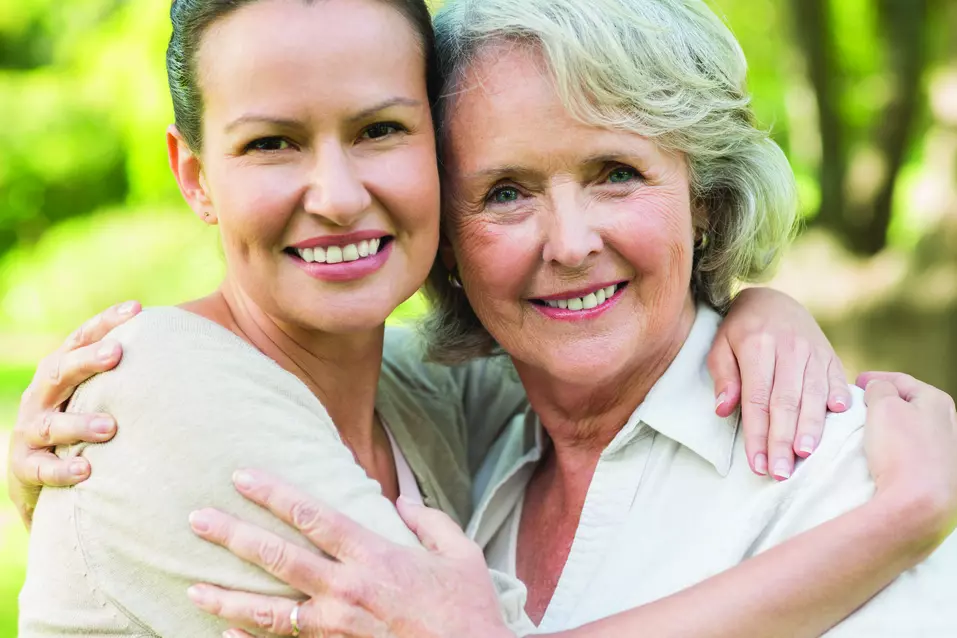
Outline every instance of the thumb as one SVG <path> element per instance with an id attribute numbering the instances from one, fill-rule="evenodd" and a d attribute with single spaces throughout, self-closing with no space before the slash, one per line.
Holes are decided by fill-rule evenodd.
<path id="1" fill-rule="evenodd" d="M 876 406 L 879 402 L 890 399 L 900 399 L 901 395 L 896 386 L 888 380 L 880 379 L 872 379 L 867 382 L 865 390 L 865 404 L 870 407 Z"/>
<path id="2" fill-rule="evenodd" d="M 469 544 L 469 540 L 455 522 L 447 515 L 439 510 L 429 508 L 400 496 L 397 502 L 397 508 L 400 515 L 408 527 L 418 538 L 424 547 L 431 552 L 447 555 L 456 553 L 460 548 Z"/>
<path id="3" fill-rule="evenodd" d="M 722 417 L 728 417 L 739 404 L 741 383 L 738 361 L 728 340 L 722 334 L 717 336 L 707 358 L 708 369 L 714 381 L 714 390 L 716 398 L 715 409 L 717 414 Z"/>

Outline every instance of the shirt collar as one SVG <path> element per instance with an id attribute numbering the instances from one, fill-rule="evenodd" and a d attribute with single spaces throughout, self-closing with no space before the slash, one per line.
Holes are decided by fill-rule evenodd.
<path id="1" fill-rule="evenodd" d="M 642 424 L 686 447 L 710 463 L 722 477 L 727 476 L 730 470 L 739 419 L 738 411 L 725 419 L 715 414 L 714 384 L 706 365 L 707 356 L 722 319 L 714 310 L 704 304 L 699 304 L 691 331 L 675 359 L 650 390 L 643 403 L 639 405 L 620 432 L 605 451 L 604 455 L 612 454 L 634 440 L 643 431 Z M 526 415 L 525 449 L 544 450 L 547 440 L 539 420 L 530 410 Z"/>

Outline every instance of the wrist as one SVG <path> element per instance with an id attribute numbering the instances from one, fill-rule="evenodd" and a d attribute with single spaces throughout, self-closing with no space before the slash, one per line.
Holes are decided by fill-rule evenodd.
<path id="1" fill-rule="evenodd" d="M 892 537 L 897 542 L 899 550 L 912 557 L 915 564 L 925 559 L 954 530 L 955 512 L 953 497 L 935 490 L 916 488 L 911 487 L 906 489 L 902 488 L 879 491 L 868 505 L 869 512 L 881 529 L 887 529 Z"/>

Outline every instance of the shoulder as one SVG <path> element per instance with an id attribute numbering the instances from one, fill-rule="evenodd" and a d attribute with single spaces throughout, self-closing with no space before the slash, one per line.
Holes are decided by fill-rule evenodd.
<path id="1" fill-rule="evenodd" d="M 383 377 L 394 381 L 401 385 L 403 391 L 420 393 L 436 397 L 446 396 L 456 390 L 456 381 L 451 368 L 439 364 L 427 362 L 425 358 L 426 350 L 425 338 L 415 326 L 407 325 L 387 326 L 384 340 L 382 369 Z"/>

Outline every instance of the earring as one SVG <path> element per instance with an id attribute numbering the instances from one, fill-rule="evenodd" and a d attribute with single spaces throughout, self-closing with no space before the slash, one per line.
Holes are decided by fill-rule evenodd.
<path id="1" fill-rule="evenodd" d="M 452 287 L 456 289 L 462 289 L 463 286 L 455 270 L 453 270 L 448 277 L 449 282 Z"/>
<path id="2" fill-rule="evenodd" d="M 703 232 L 697 239 L 695 246 L 695 251 L 697 252 L 705 250 L 708 246 L 710 241 L 709 236 L 707 232 Z"/>

